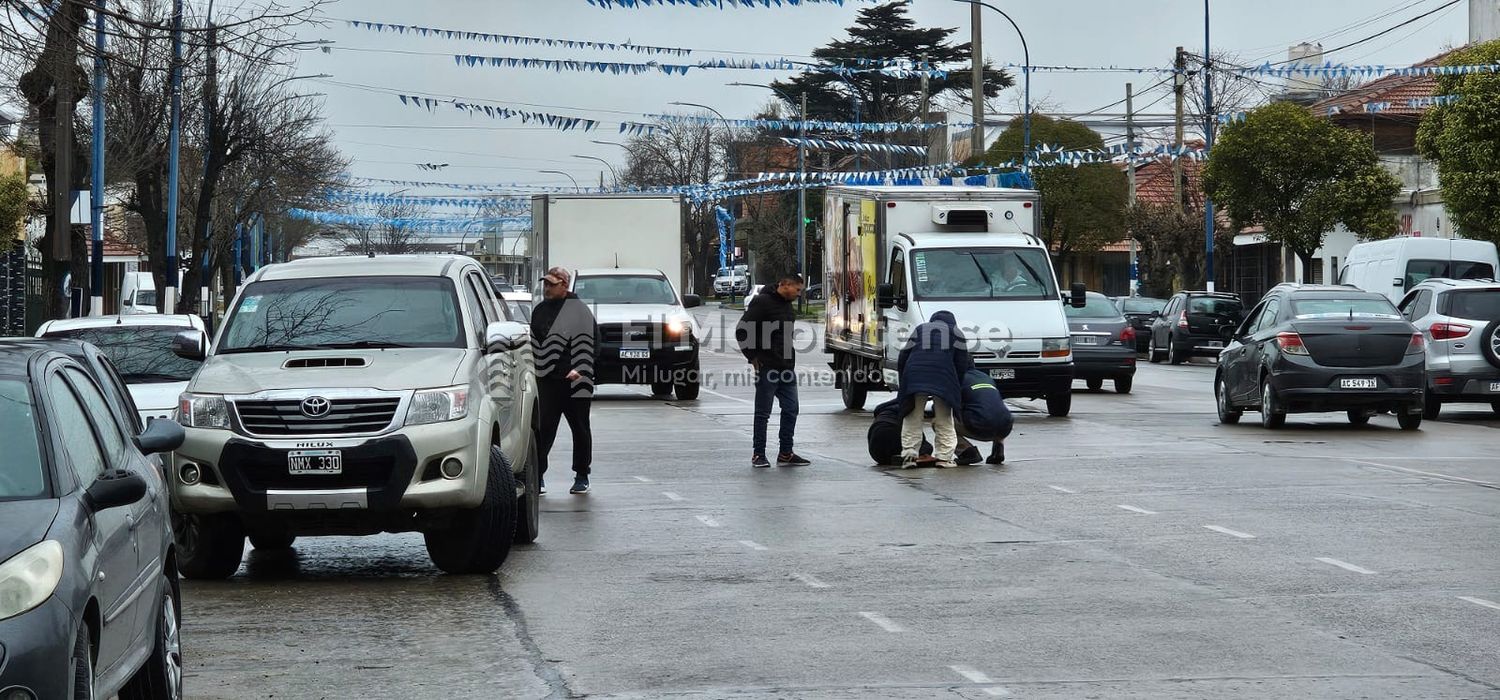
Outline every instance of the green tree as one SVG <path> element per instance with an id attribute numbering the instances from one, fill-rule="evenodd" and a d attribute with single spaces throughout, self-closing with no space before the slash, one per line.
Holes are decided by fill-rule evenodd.
<path id="1" fill-rule="evenodd" d="M 1400 182 L 1379 164 L 1370 139 L 1360 132 L 1343 129 L 1293 103 L 1276 103 L 1252 110 L 1245 120 L 1227 125 L 1214 146 L 1205 169 L 1204 189 L 1224 209 L 1236 231 L 1257 222 L 1265 228 L 1266 240 L 1286 246 L 1298 255 L 1305 271 L 1311 269 L 1312 254 L 1322 245 L 1326 233 L 1339 223 L 1363 238 L 1384 238 L 1396 232 L 1396 221 L 1392 201 L 1400 190 Z"/>
<path id="2" fill-rule="evenodd" d="M 1041 196 L 1040 229 L 1037 233 L 1057 257 L 1064 259 L 1071 254 L 1093 252 L 1125 238 L 1128 197 L 1128 181 L 1123 171 L 1111 163 L 1095 163 L 1073 166 L 1061 163 L 1046 164 L 1057 159 L 1056 154 L 1040 158 L 1043 164 L 1032 169 L 1032 177 Z M 1100 135 L 1081 123 L 1037 114 L 1032 116 L 1032 141 L 1034 146 L 1043 144 L 1069 150 L 1097 150 L 1105 148 Z M 1015 118 L 984 154 L 983 162 L 1000 163 L 1019 159 L 1023 146 L 1023 119 Z"/>
<path id="3" fill-rule="evenodd" d="M 1500 243 L 1500 73 L 1485 72 L 1459 75 L 1445 75 L 1438 78 L 1438 94 L 1461 96 L 1456 101 L 1428 109 L 1419 127 L 1417 144 L 1420 154 L 1438 164 L 1441 194 L 1458 230 L 1468 237 Z M 1500 64 L 1500 41 L 1491 41 L 1457 51 L 1444 60 L 1444 65 Z"/>
<path id="4" fill-rule="evenodd" d="M 28 210 L 29 194 L 26 176 L 18 174 L 0 177 L 0 254 L 8 253 L 16 242 L 21 232 L 21 226 Z"/>

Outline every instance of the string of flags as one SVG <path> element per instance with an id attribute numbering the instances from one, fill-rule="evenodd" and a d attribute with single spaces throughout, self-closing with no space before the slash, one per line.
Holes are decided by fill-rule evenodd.
<path id="1" fill-rule="evenodd" d="M 864 133 L 892 133 L 908 131 L 925 131 L 947 127 L 964 127 L 972 124 L 953 123 L 947 124 L 915 122 L 838 122 L 817 120 L 743 119 L 722 120 L 716 117 L 699 115 L 645 114 L 646 118 L 668 124 L 714 125 L 727 124 L 732 128 L 789 131 Z"/>
<path id="2" fill-rule="evenodd" d="M 424 109 L 433 113 L 438 106 L 446 104 L 471 116 L 482 114 L 493 119 L 519 119 L 526 124 L 536 122 L 563 131 L 580 129 L 586 132 L 594 130 L 599 124 L 598 120 L 579 117 L 571 117 L 541 112 L 518 110 L 505 107 L 472 104 L 450 99 L 437 99 L 413 95 L 396 95 L 403 104 Z M 639 125 L 642 128 L 631 133 L 650 133 L 653 125 Z M 621 131 L 627 130 L 622 124 Z"/>
<path id="3" fill-rule="evenodd" d="M 387 227 L 410 231 L 435 233 L 444 232 L 463 232 L 493 230 L 529 230 L 531 225 L 530 217 L 467 217 L 425 218 L 387 217 L 354 215 L 325 211 L 292 208 L 287 210 L 287 215 L 293 218 L 331 226 Z"/>
<path id="4" fill-rule="evenodd" d="M 642 45 L 627 41 L 622 43 L 586 41 L 489 33 L 435 28 L 412 25 L 393 24 L 355 20 L 346 20 L 350 27 L 378 32 L 391 32 L 402 35 L 410 34 L 418 36 L 505 44 L 613 51 L 620 50 L 652 55 L 688 56 L 693 49 Z"/>
<path id="5" fill-rule="evenodd" d="M 848 76 L 863 73 L 877 73 L 896 78 L 911 78 L 924 77 L 946 79 L 949 71 L 914 64 L 879 67 L 854 67 L 794 61 L 783 58 L 767 60 L 707 60 L 694 64 L 673 64 L 654 61 L 638 62 L 590 61 L 568 59 L 552 59 L 454 54 L 455 64 L 464 67 L 488 67 L 538 69 L 556 71 L 607 73 L 613 75 L 639 75 L 653 73 L 669 75 L 687 75 L 690 70 L 761 70 L 806 71 Z"/>
<path id="6" fill-rule="evenodd" d="M 924 146 L 858 142 L 839 140 L 829 140 L 810 138 L 781 137 L 781 141 L 787 145 L 795 147 L 801 147 L 811 150 L 832 150 L 862 153 L 889 153 L 905 155 L 926 156 L 928 149 Z"/>
<path id="7" fill-rule="evenodd" d="M 359 204 L 379 206 L 386 205 L 411 205 L 435 207 L 472 208 L 508 214 L 529 214 L 531 209 L 530 199 L 526 197 L 485 197 L 481 198 L 402 195 L 345 191 L 332 191 L 325 194 L 325 201 L 336 204 Z"/>
<path id="8" fill-rule="evenodd" d="M 1378 113 L 1387 111 L 1398 105 L 1403 105 L 1409 109 L 1420 109 L 1451 104 L 1460 99 L 1461 95 L 1439 95 L 1410 98 L 1404 101 L 1379 101 L 1365 103 L 1359 106 L 1360 111 L 1367 113 Z M 1220 114 L 1215 118 L 1221 124 L 1245 122 L 1251 112 L 1245 111 L 1237 111 L 1232 113 Z M 1326 111 L 1326 117 L 1348 112 L 1345 108 L 1338 106 L 1329 106 Z"/>
<path id="9" fill-rule="evenodd" d="M 764 8 L 785 6 L 794 7 L 803 5 L 830 4 L 841 6 L 858 2 L 873 2 L 877 0 L 587 0 L 588 4 L 607 9 L 612 9 L 617 7 L 631 9 L 654 6 L 688 6 L 721 9 L 727 7 Z"/>
<path id="10" fill-rule="evenodd" d="M 1297 63 L 1282 65 L 1274 65 L 1268 63 L 1236 70 L 1243 75 L 1256 75 L 1285 78 L 1291 77 L 1320 78 L 1353 76 L 1367 78 L 1389 75 L 1408 77 L 1447 76 L 1500 72 L 1500 64 L 1492 64 L 1437 66 L 1405 66 L 1324 64 Z"/>

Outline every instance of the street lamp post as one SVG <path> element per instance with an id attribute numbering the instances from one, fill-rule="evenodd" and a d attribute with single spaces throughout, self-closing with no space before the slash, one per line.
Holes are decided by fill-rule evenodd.
<path id="1" fill-rule="evenodd" d="M 548 174 L 561 175 L 567 177 L 573 184 L 577 193 L 581 193 L 582 189 L 579 185 L 577 181 L 573 176 L 566 172 L 558 170 L 541 170 L 537 172 L 544 174 Z"/>
<path id="2" fill-rule="evenodd" d="M 799 186 L 798 193 L 797 230 L 797 249 L 798 273 L 806 278 L 807 263 L 806 258 L 806 187 L 805 176 L 806 164 L 805 153 L 807 110 L 807 96 L 805 90 L 797 101 L 799 106 L 798 119 L 798 175 Z M 790 103 L 794 101 L 786 93 L 769 85 L 734 82 L 729 84 L 734 86 L 759 87 L 771 90 Z M 799 311 L 805 311 L 806 301 L 805 296 L 799 297 Z"/>
<path id="3" fill-rule="evenodd" d="M 1023 83 L 1024 99 L 1023 134 L 1023 162 L 1029 157 L 1031 142 L 1030 66 L 1029 49 L 1024 34 L 1014 20 L 1006 13 L 997 7 L 982 0 L 956 0 L 954 1 L 987 8 L 999 14 L 1007 20 L 1017 32 L 1023 48 Z M 973 70 L 977 73 L 983 69 L 979 57 L 975 56 Z M 982 92 L 973 96 L 976 101 L 983 99 Z M 973 127 L 977 130 L 982 130 L 982 123 L 976 123 Z M 983 142 L 982 135 L 978 142 Z M 976 81 L 978 85 L 983 81 Z M 975 156 L 982 155 L 976 152 Z"/>
<path id="4" fill-rule="evenodd" d="M 618 175 L 612 164 L 605 159 L 594 156 L 582 155 L 575 154 L 573 157 L 577 158 L 593 160 L 603 163 L 608 167 L 612 177 L 615 186 L 618 187 L 619 183 Z"/>

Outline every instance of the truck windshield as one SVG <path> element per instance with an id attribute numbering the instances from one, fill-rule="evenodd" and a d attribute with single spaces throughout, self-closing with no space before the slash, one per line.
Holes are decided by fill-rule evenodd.
<path id="1" fill-rule="evenodd" d="M 333 348 L 465 347 L 453 282 L 443 277 L 389 276 L 270 280 L 247 286 L 225 327 L 219 352 L 225 353 Z"/>
<path id="2" fill-rule="evenodd" d="M 135 303 L 139 306 L 155 306 L 157 303 L 157 292 L 153 289 L 144 289 L 137 291 Z"/>
<path id="3" fill-rule="evenodd" d="M 662 277 L 647 276 L 611 275 L 601 276 L 580 277 L 576 282 L 574 292 L 583 300 L 598 304 L 643 304 L 674 305 L 678 303 L 669 281 Z"/>
<path id="4" fill-rule="evenodd" d="M 978 249 L 936 249 L 915 251 L 912 255 L 912 275 L 917 300 L 962 300 L 995 298 L 1014 299 L 1059 299 L 1057 289 L 1046 254 L 1037 248 L 982 248 Z"/>

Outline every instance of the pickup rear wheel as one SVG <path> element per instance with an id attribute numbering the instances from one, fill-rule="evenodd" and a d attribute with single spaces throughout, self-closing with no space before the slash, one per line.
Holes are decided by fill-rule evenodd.
<path id="1" fill-rule="evenodd" d="M 1045 399 L 1049 416 L 1054 417 L 1066 417 L 1069 413 L 1071 408 L 1072 396 L 1071 391 L 1048 395 Z"/>
<path id="2" fill-rule="evenodd" d="M 425 532 L 424 537 L 429 556 L 437 567 L 450 574 L 490 574 L 497 570 L 509 554 L 515 535 L 517 499 L 515 495 L 515 479 L 508 461 L 497 446 L 491 446 L 488 481 L 483 501 L 478 507 L 455 513 L 446 527 Z"/>
<path id="3" fill-rule="evenodd" d="M 231 513 L 201 515 L 191 514 L 178 514 L 174 519 L 174 537 L 177 548 L 178 571 L 188 579 L 212 580 L 230 578 L 238 569 L 244 554 L 245 534 L 239 518 Z"/>

